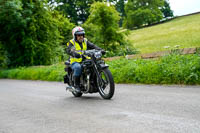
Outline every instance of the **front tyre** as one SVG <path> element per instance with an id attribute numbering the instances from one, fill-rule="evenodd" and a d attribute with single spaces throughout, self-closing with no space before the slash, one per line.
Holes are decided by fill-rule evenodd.
<path id="1" fill-rule="evenodd" d="M 100 82 L 98 77 L 97 80 L 97 82 L 99 90 L 100 95 L 105 99 L 111 99 L 113 97 L 115 89 L 115 85 L 114 82 L 113 77 L 109 69 L 107 68 L 103 69 L 100 73 L 101 80 Z"/>

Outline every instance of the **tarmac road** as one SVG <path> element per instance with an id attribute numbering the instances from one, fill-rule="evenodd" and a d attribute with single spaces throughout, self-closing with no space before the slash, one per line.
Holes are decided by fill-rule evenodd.
<path id="1" fill-rule="evenodd" d="M 116 90 L 114 96 L 111 100 L 103 100 L 98 93 L 94 94 L 88 94 L 84 95 L 80 98 L 76 98 L 69 92 L 65 92 L 65 85 L 60 82 L 27 81 L 25 80 L 14 80 L 0 79 L 0 133 L 200 133 L 200 86 L 174 86 L 142 85 L 136 85 L 116 84 Z"/>

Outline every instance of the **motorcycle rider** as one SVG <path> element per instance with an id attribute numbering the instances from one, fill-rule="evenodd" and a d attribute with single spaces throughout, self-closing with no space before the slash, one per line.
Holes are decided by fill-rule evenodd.
<path id="1" fill-rule="evenodd" d="M 82 61 L 82 55 L 85 50 L 95 49 L 103 51 L 102 52 L 102 54 L 105 54 L 105 51 L 100 48 L 87 40 L 85 37 L 85 32 L 83 28 L 79 26 L 76 26 L 72 31 L 73 39 L 70 40 L 67 44 L 67 54 L 71 55 L 70 56 L 70 61 L 71 67 L 74 73 L 73 72 L 73 76 L 75 84 L 75 88 L 77 92 L 81 92 L 80 85 L 80 81 L 81 71 L 81 64 L 80 64 Z"/>

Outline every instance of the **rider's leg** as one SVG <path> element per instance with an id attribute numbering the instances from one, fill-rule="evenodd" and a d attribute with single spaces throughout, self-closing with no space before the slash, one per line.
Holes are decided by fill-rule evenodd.
<path id="1" fill-rule="evenodd" d="M 81 67 L 80 63 L 75 62 L 73 63 L 72 64 L 72 68 L 74 72 L 73 75 L 75 82 L 75 87 L 78 92 L 82 91 L 80 89 L 80 81 L 81 71 Z"/>

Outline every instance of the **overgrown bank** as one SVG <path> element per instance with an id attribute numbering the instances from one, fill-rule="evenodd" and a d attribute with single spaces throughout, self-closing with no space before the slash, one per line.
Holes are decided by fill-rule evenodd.
<path id="1" fill-rule="evenodd" d="M 134 60 L 125 60 L 127 59 L 116 60 L 108 63 L 113 67 L 111 67 L 111 70 L 115 78 L 115 82 L 120 83 L 135 83 L 156 84 L 200 84 L 200 56 L 196 54 L 194 55 L 171 55 L 162 57 L 158 59 L 152 60 L 144 60 L 140 59 Z"/>
<path id="2" fill-rule="evenodd" d="M 1 70 L 0 73 L 0 78 L 20 79 L 32 80 L 36 80 L 53 81 L 61 81 L 63 80 L 64 72 L 64 64 L 59 63 L 61 64 L 56 64 L 48 66 L 42 66 L 26 67 L 22 67 L 13 69 Z"/>
<path id="3" fill-rule="evenodd" d="M 115 83 L 133 83 L 156 84 L 200 84 L 200 56 L 196 54 L 192 55 L 171 55 L 162 57 L 158 59 L 152 60 L 145 60 L 141 59 L 129 60 L 122 58 L 118 60 L 107 62 L 110 66 L 110 69 L 114 77 Z M 60 64 L 50 65 L 52 66 L 30 67 L 23 67 L 14 69 L 6 70 L 0 70 L 0 78 L 22 79 L 37 80 L 58 81 L 62 81 L 65 73 L 64 70 L 64 64 Z"/>

